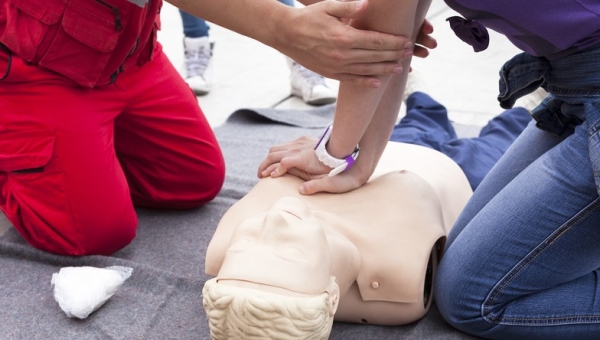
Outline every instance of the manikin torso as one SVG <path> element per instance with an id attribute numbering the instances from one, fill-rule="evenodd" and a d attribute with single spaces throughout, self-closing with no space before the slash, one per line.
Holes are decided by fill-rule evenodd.
<path id="1" fill-rule="evenodd" d="M 445 237 L 472 192 L 463 171 L 450 159 L 438 152 L 424 147 L 400 143 L 389 143 L 374 173 L 367 184 L 356 190 L 342 194 L 320 194 L 305 196 L 297 193 L 301 180 L 292 176 L 262 179 L 247 195 L 229 209 L 220 222 L 208 248 L 206 259 L 206 272 L 225 282 L 242 282 L 257 285 L 266 290 L 311 294 L 325 291 L 330 277 L 334 276 L 339 287 L 339 306 L 335 314 L 335 320 L 361 323 L 396 325 L 414 321 L 426 314 L 431 301 L 429 284 L 438 261 Z"/>

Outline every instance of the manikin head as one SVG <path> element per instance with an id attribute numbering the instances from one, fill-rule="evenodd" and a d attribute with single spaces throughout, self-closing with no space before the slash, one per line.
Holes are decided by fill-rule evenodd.
<path id="1" fill-rule="evenodd" d="M 285 197 L 280 199 L 266 212 L 248 219 L 239 224 L 233 235 L 217 277 L 207 282 L 203 290 L 203 303 L 208 317 L 213 339 L 294 338 L 327 339 L 331 330 L 333 319 L 339 300 L 339 288 L 331 275 L 329 247 L 324 230 L 304 203 L 297 198 Z"/>

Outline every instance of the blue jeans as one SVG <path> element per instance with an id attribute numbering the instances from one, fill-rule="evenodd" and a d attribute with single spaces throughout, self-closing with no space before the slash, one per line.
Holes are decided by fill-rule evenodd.
<path id="1" fill-rule="evenodd" d="M 437 271 L 434 287 L 437 304 L 442 315 L 451 325 L 465 332 L 491 339 L 594 339 L 600 336 L 600 206 L 599 196 L 594 174 L 600 177 L 600 49 L 596 48 L 552 62 L 522 54 L 509 61 L 501 72 L 501 103 L 510 106 L 516 97 L 542 86 L 551 93 L 533 113 L 535 119 L 517 139 L 478 187 L 449 234 L 444 255 Z"/>
<path id="2" fill-rule="evenodd" d="M 442 153 L 454 160 L 461 168 L 465 174 L 473 190 L 475 190 L 485 176 L 498 160 L 524 129 L 531 120 L 531 116 L 525 108 L 514 108 L 507 110 L 495 117 L 484 126 L 477 137 L 471 138 L 458 138 L 449 118 L 445 107 L 423 92 L 415 92 L 408 97 L 406 103 L 406 114 L 394 128 L 390 140 L 429 147 Z"/>
<path id="3" fill-rule="evenodd" d="M 208 37 L 210 28 L 206 21 L 203 19 L 190 14 L 180 9 L 180 13 L 183 26 L 183 32 L 185 37 L 193 38 Z M 279 2 L 294 7 L 294 0 L 278 0 Z"/>

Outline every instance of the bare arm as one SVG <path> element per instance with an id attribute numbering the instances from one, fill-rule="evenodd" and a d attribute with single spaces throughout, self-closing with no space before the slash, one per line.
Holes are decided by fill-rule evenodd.
<path id="1" fill-rule="evenodd" d="M 301 8 L 295 8 L 284 5 L 276 1 L 259 0 L 168 0 L 172 4 L 190 13 L 259 41 L 280 51 L 306 67 L 326 77 L 364 86 L 377 87 L 381 86 L 380 80 L 372 75 L 400 73 L 399 60 L 412 56 L 412 44 L 410 39 L 378 32 L 358 30 L 342 22 L 340 18 L 359 18 L 367 12 L 368 0 L 350 2 L 324 1 Z"/>
<path id="2" fill-rule="evenodd" d="M 333 177 L 324 176 L 331 169 L 319 163 L 311 148 L 315 142 L 310 138 L 303 138 L 285 145 L 272 148 L 267 157 L 259 167 L 259 176 L 280 176 L 287 171 L 308 181 L 300 187 L 301 193 L 310 194 L 321 191 L 334 192 L 343 192 L 355 189 L 364 184 L 374 170 L 389 138 L 400 107 L 411 61 L 405 58 L 402 62 L 404 73 L 397 75 L 387 75 L 379 76 L 380 88 L 363 88 L 350 83 L 341 83 L 332 134 L 327 147 L 328 153 L 337 158 L 343 158 L 351 153 L 358 142 L 361 147 L 361 152 L 354 166 L 348 171 Z M 351 25 L 360 29 L 369 29 L 409 36 L 415 42 L 420 33 L 423 21 L 431 0 L 372 0 L 372 5 L 364 16 L 352 21 Z"/>
<path id="3" fill-rule="evenodd" d="M 334 122 L 334 127 L 328 147 L 329 152 L 333 157 L 342 158 L 349 154 L 358 142 L 361 146 L 362 152 L 353 170 L 359 181 L 363 183 L 370 177 L 388 141 L 399 111 L 410 65 L 410 58 L 402 61 L 404 72 L 398 75 L 389 75 L 379 76 L 382 87 L 365 89 L 349 83 L 340 83 L 339 97 Z M 370 29 L 408 36 L 415 42 L 431 0 L 373 0 L 372 6 L 364 17 L 354 20 L 351 25 L 363 29 Z"/>
<path id="4" fill-rule="evenodd" d="M 417 57 L 424 58 L 429 55 L 429 49 L 433 49 L 437 46 L 437 42 L 431 35 L 433 32 L 433 26 L 428 20 L 424 20 L 419 33 L 416 40 L 416 44 L 414 48 L 413 54 Z M 326 0 L 299 0 L 298 2 L 306 6 L 314 4 Z M 357 1 L 355 0 L 336 0 L 339 1 Z"/>

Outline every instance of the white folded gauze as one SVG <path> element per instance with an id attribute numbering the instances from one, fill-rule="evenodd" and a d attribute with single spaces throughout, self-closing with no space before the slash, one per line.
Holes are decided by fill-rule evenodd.
<path id="1" fill-rule="evenodd" d="M 131 274 L 134 268 L 118 266 L 103 268 L 85 266 L 83 267 L 67 267 L 61 268 L 59 272 L 52 275 L 51 285 L 54 285 L 54 297 L 61 309 L 65 312 L 68 317 L 75 317 L 81 319 L 87 318 L 91 313 L 99 308 L 111 297 Z"/>

